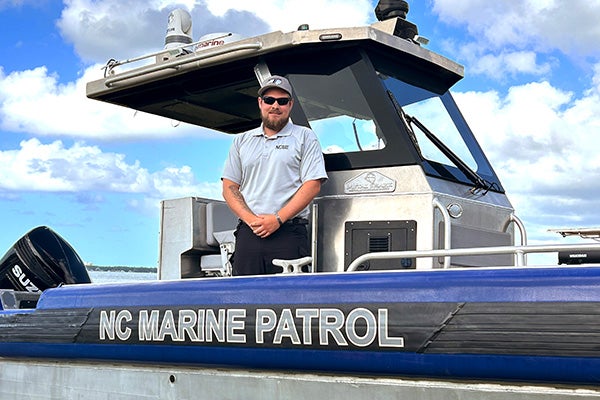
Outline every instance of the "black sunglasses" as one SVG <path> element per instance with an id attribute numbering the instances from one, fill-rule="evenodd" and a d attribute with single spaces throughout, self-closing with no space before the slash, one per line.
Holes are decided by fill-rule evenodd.
<path id="1" fill-rule="evenodd" d="M 291 100 L 291 98 L 287 97 L 276 98 L 271 96 L 262 96 L 262 100 L 268 105 L 273 105 L 276 101 L 280 106 L 284 106 L 288 104 Z"/>

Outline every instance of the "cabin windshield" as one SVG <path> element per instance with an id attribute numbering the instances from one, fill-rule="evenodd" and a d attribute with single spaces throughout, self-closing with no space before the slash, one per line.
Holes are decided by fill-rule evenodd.
<path id="1" fill-rule="evenodd" d="M 477 169 L 477 163 L 445 108 L 440 98 L 436 96 L 418 100 L 412 103 L 403 105 L 402 109 L 407 116 L 417 118 L 417 120 L 425 123 L 428 130 L 433 133 L 437 137 L 464 162 L 472 169 Z M 417 142 L 420 154 L 424 159 L 450 166 L 454 166 L 454 164 L 428 137 L 425 132 L 407 121 Z"/>
<path id="2" fill-rule="evenodd" d="M 348 65 L 338 65 L 337 69 L 321 73 L 291 73 L 287 75 L 293 86 L 301 114 L 291 114 L 294 122 L 306 124 L 314 130 L 320 141 L 326 161 L 328 170 L 340 170 L 420 164 L 428 175 L 472 185 L 474 176 L 482 178 L 487 188 L 502 191 L 500 183 L 449 93 L 439 94 L 411 83 L 410 77 L 405 78 L 386 62 L 379 70 L 377 63 L 363 59 Z M 464 165 L 473 172 L 465 171 Z M 420 124 L 411 123 L 416 119 Z"/>
<path id="3" fill-rule="evenodd" d="M 421 88 L 410 85 L 398 79 L 384 75 L 380 75 L 382 81 L 394 103 L 401 109 L 400 113 L 409 133 L 414 139 L 415 145 L 420 156 L 424 161 L 423 165 L 427 174 L 443 177 L 451 177 L 464 182 L 464 174 L 460 169 L 458 163 L 462 162 L 494 188 L 499 189 L 499 183 L 489 163 L 463 118 L 454 101 L 448 92 L 441 96 Z M 443 147 L 447 148 L 455 157 L 450 157 Z M 435 143 L 435 139 L 443 142 L 442 146 Z M 413 123 L 415 119 L 419 124 Z"/>
<path id="4" fill-rule="evenodd" d="M 299 75 L 294 77 L 296 95 L 300 102 L 311 127 L 317 135 L 325 154 L 344 153 L 378 150 L 385 147 L 385 139 L 377 125 L 374 115 L 367 98 L 363 94 L 357 82 L 349 68 L 345 68 L 327 76 Z"/>

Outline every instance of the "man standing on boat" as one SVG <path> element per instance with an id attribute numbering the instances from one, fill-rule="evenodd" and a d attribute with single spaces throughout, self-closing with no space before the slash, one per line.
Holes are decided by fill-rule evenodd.
<path id="1" fill-rule="evenodd" d="M 258 92 L 258 101 L 262 122 L 261 126 L 236 136 L 232 144 L 222 177 L 224 198 L 231 209 L 240 219 L 236 232 L 236 244 L 233 259 L 233 275 L 251 275 L 277 273 L 281 270 L 272 264 L 272 259 L 295 259 L 310 255 L 307 227 L 309 210 L 308 206 L 320 190 L 321 184 L 327 179 L 321 147 L 313 130 L 294 124 L 288 119 L 293 106 L 292 89 L 288 80 L 280 76 L 273 76 L 264 81 Z"/>

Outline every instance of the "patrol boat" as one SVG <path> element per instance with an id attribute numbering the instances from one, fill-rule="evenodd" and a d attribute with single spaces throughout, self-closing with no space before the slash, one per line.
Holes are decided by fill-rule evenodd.
<path id="1" fill-rule="evenodd" d="M 187 198 L 164 200 L 161 206 L 159 281 L 115 284 L 91 284 L 78 254 L 52 229 L 40 226 L 18 241 L 0 263 L 2 282 L 0 321 L 0 394 L 40 398 L 297 398 L 316 397 L 341 398 L 481 399 L 600 398 L 600 272 L 599 244 L 529 246 L 522 221 L 517 217 L 501 183 L 448 90 L 463 77 L 463 66 L 426 49 L 416 26 L 406 19 L 406 1 L 381 1 L 375 11 L 379 21 L 364 27 L 313 30 L 304 25 L 294 32 L 275 32 L 245 39 L 227 32 L 192 41 L 190 15 L 179 9 L 170 15 L 165 48 L 147 57 L 145 66 L 130 66 L 133 60 L 108 62 L 104 78 L 88 83 L 86 95 L 90 98 L 235 135 L 260 124 L 256 100 L 259 82 L 272 75 L 285 75 L 294 87 L 293 122 L 313 128 L 322 143 L 329 179 L 311 207 L 312 256 L 297 260 L 274 260 L 283 273 L 269 276 L 231 277 L 232 231 L 238 221 L 221 199 Z M 528 253 L 558 253 L 556 265 L 526 266 Z M 584 233 L 598 238 L 600 230 L 588 229 Z"/>

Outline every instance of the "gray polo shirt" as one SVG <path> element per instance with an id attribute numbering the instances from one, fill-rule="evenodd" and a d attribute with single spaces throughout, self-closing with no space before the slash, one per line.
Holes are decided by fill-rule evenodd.
<path id="1" fill-rule="evenodd" d="M 247 204 L 255 214 L 273 214 L 282 208 L 293 196 L 301 185 L 306 181 L 320 179 L 327 179 L 322 151 L 317 138 L 313 131 L 307 128 L 289 122 L 280 132 L 268 138 L 264 133 L 262 125 L 258 128 L 246 132 L 235 137 L 229 152 L 222 177 L 240 185 L 240 190 Z M 307 207 L 296 216 L 305 218 L 308 216 L 309 211 Z"/>

